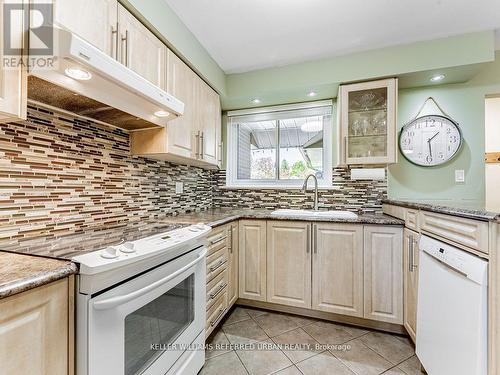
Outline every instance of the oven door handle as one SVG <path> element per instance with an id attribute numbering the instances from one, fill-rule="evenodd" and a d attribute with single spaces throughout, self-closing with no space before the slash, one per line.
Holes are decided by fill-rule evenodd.
<path id="1" fill-rule="evenodd" d="M 125 303 L 141 296 L 157 288 L 171 280 L 184 272 L 195 265 L 199 262 L 205 257 L 207 253 L 206 247 L 198 256 L 195 260 L 173 273 L 145 287 L 130 293 L 124 295 L 120 295 L 99 301 L 94 302 L 93 305 L 94 309 L 99 310 L 105 310 L 110 309 Z"/>

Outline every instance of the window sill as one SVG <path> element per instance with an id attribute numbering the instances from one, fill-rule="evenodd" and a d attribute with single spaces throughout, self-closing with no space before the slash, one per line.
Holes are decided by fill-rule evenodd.
<path id="1" fill-rule="evenodd" d="M 303 186 L 293 186 L 295 185 L 287 186 L 279 185 L 275 186 L 269 185 L 226 185 L 219 188 L 226 190 L 292 190 L 301 191 Z M 332 190 L 335 188 L 331 185 L 324 185 L 322 186 L 318 186 L 318 190 L 321 191 Z M 308 188 L 308 191 L 315 189 L 311 184 Z"/>

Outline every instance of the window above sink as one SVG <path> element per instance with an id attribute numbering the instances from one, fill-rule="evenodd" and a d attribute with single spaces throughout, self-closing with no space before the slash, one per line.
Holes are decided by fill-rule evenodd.
<path id="1" fill-rule="evenodd" d="M 318 178 L 319 186 L 323 188 L 331 187 L 332 171 L 332 100 L 298 104 L 228 112 L 228 163 L 226 181 L 227 187 L 242 188 L 301 188 L 304 180 L 308 175 L 313 174 Z"/>

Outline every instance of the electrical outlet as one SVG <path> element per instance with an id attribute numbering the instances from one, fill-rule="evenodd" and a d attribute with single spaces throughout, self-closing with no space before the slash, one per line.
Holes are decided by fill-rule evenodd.
<path id="1" fill-rule="evenodd" d="M 458 183 L 464 183 L 465 181 L 465 171 L 463 170 L 455 170 L 455 182 Z"/>
<path id="2" fill-rule="evenodd" d="M 184 190 L 183 182 L 176 182 L 175 185 L 175 190 L 176 194 L 181 194 L 185 191 Z"/>

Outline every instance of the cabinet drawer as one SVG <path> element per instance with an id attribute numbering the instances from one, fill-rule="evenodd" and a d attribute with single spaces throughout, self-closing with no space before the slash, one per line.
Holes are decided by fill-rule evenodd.
<path id="1" fill-rule="evenodd" d="M 440 236 L 443 240 L 448 240 L 461 247 L 466 247 L 486 253 L 488 253 L 488 235 L 489 227 L 487 222 L 486 222 L 429 212 L 420 211 L 420 226 L 421 230 Z"/>
<path id="2" fill-rule="evenodd" d="M 206 333 L 207 338 L 213 330 L 218 324 L 224 316 L 227 311 L 227 291 L 224 291 L 216 300 L 212 306 L 207 312 Z"/>
<path id="3" fill-rule="evenodd" d="M 405 219 L 406 208 L 399 206 L 392 205 L 388 204 L 383 204 L 383 212 L 388 215 L 398 218 L 402 220 L 406 220 Z"/>
<path id="4" fill-rule="evenodd" d="M 228 247 L 228 226 L 224 226 L 215 229 L 210 235 L 207 240 L 208 240 L 208 255 L 212 254 L 218 250 L 224 247 Z"/>
<path id="5" fill-rule="evenodd" d="M 216 276 L 223 271 L 227 269 L 227 263 L 228 259 L 227 248 L 224 247 L 218 250 L 214 253 L 208 256 L 207 261 L 207 282 L 209 282 Z"/>
<path id="6" fill-rule="evenodd" d="M 406 210 L 405 221 L 405 225 L 406 227 L 416 231 L 420 230 L 419 229 L 419 210 L 408 209 Z"/>
<path id="7" fill-rule="evenodd" d="M 209 310 L 213 305 L 217 299 L 227 288 L 228 284 L 227 271 L 225 270 L 212 279 L 207 285 L 207 305 L 206 309 Z"/>

